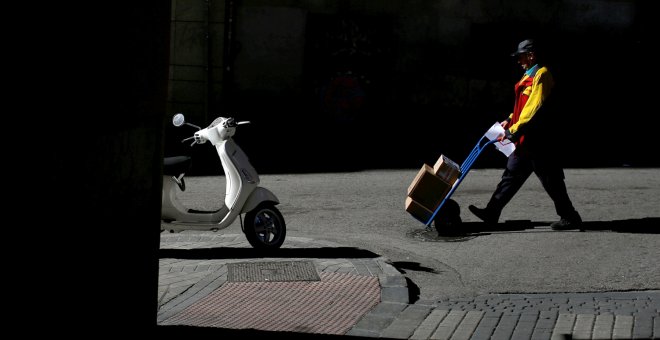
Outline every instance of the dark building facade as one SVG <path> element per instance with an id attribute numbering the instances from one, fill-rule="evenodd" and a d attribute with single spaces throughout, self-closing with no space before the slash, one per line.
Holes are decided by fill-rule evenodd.
<path id="1" fill-rule="evenodd" d="M 642 1 L 579 0 L 565 1 L 439 1 L 435 0 L 293 1 L 240 0 L 172 1 L 169 113 L 185 112 L 201 126 L 219 115 L 233 115 L 254 123 L 236 136 L 260 171 L 320 171 L 340 169 L 417 167 L 421 162 L 430 162 L 442 153 L 461 161 L 492 122 L 501 120 L 512 108 L 513 84 L 522 72 L 509 55 L 519 41 L 531 36 L 545 40 L 550 64 L 563 94 L 562 103 L 567 123 L 558 136 L 569 167 L 653 165 L 644 151 L 611 140 L 612 123 L 623 116 L 643 114 L 638 99 L 641 90 L 629 85 L 635 82 L 632 68 L 649 36 Z M 169 132 L 166 153 L 189 153 L 204 159 L 209 150 L 191 150 L 177 144 L 182 131 Z M 477 166 L 502 167 L 503 161 L 496 153 L 485 153 Z M 642 128 L 636 137 L 642 147 L 650 130 Z M 210 161 L 196 162 L 199 172 Z"/>

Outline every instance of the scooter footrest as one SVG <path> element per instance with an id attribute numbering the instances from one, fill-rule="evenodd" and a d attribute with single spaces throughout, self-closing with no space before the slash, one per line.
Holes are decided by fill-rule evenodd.
<path id="1" fill-rule="evenodd" d="M 193 214 L 211 214 L 216 213 L 221 210 L 207 211 L 192 209 L 188 209 L 187 212 Z"/>

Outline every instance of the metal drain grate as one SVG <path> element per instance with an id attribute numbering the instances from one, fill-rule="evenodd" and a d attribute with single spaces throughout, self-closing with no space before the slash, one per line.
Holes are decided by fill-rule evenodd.
<path id="1" fill-rule="evenodd" d="M 320 278 L 312 261 L 282 261 L 280 262 L 254 262 L 232 263 L 227 264 L 228 270 L 228 282 L 278 282 L 301 281 L 320 281 Z"/>

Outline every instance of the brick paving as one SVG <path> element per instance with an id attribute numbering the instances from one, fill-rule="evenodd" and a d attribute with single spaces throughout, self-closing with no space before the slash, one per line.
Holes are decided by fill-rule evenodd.
<path id="1" fill-rule="evenodd" d="M 306 334 L 329 334 L 370 338 L 415 339 L 635 339 L 660 339 L 660 291 L 645 291 L 586 293 L 518 294 L 492 294 L 474 297 L 409 303 L 406 279 L 383 257 L 330 258 L 282 258 L 266 259 L 258 257 L 231 258 L 209 258 L 200 259 L 161 257 L 160 261 L 158 321 L 160 325 L 181 325 L 235 329 L 257 329 L 276 332 L 285 331 Z M 321 281 L 255 282 L 228 282 L 228 264 L 230 263 L 311 261 L 319 274 Z M 207 249 L 225 247 L 250 248 L 242 235 L 163 234 L 161 238 L 161 250 Z M 307 249 L 342 246 L 330 242 L 290 237 L 285 247 Z"/>

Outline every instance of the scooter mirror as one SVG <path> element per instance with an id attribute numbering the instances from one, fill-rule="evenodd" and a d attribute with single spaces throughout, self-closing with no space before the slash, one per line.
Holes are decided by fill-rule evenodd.
<path id="1" fill-rule="evenodd" d="M 178 113 L 173 116 L 172 122 L 174 126 L 179 127 L 181 126 L 185 123 L 185 119 L 183 114 L 182 113 Z"/>

